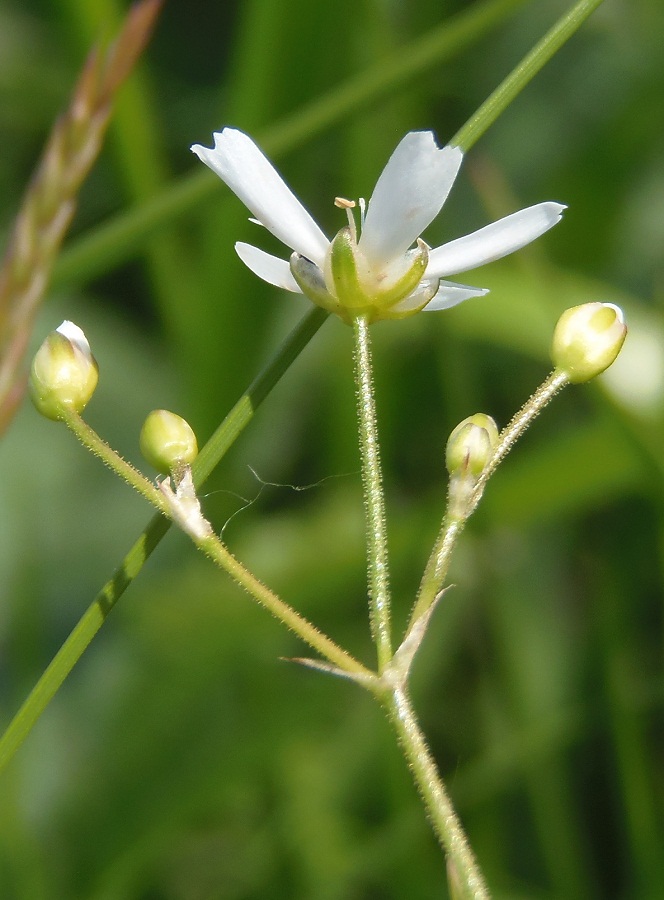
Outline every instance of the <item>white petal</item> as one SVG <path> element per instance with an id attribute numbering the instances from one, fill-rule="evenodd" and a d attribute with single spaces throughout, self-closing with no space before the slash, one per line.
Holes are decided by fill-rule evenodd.
<path id="1" fill-rule="evenodd" d="M 238 255 L 248 268 L 261 279 L 275 286 L 293 292 L 302 293 L 291 273 L 289 262 L 273 256 L 258 248 L 243 242 L 236 242 L 235 248 Z"/>
<path id="2" fill-rule="evenodd" d="M 440 283 L 437 278 L 432 280 L 423 280 L 414 291 L 405 298 L 390 308 L 390 313 L 401 313 L 425 308 L 430 301 L 436 296 Z"/>
<path id="3" fill-rule="evenodd" d="M 437 146 L 432 132 L 411 132 L 404 137 L 395 150 L 379 178 L 369 202 L 359 245 L 368 260 L 375 265 L 386 262 L 404 253 L 438 214 L 447 197 L 461 165 L 463 154 L 459 148 L 448 146 L 441 149 Z"/>
<path id="4" fill-rule="evenodd" d="M 235 129 L 225 128 L 222 132 L 214 134 L 215 146 L 213 150 L 199 145 L 192 146 L 192 151 L 218 175 L 267 229 L 289 247 L 318 264 L 322 265 L 328 245 L 327 238 L 272 165 L 252 140 L 245 134 Z"/>
<path id="5" fill-rule="evenodd" d="M 487 294 L 489 290 L 470 286 L 457 284 L 450 282 L 441 282 L 438 292 L 428 305 L 424 309 L 424 311 L 435 311 L 448 309 L 470 298 L 480 296 Z"/>
<path id="6" fill-rule="evenodd" d="M 91 351 L 89 343 L 82 329 L 74 323 L 68 320 L 64 320 L 56 331 L 64 336 L 84 354 L 89 357 L 91 356 Z"/>
<path id="7" fill-rule="evenodd" d="M 556 224 L 561 218 L 565 206 L 554 202 L 545 202 L 525 209 L 508 216 L 473 233 L 457 239 L 430 251 L 426 277 L 441 277 L 466 271 L 501 258 L 521 248 L 540 236 Z"/>

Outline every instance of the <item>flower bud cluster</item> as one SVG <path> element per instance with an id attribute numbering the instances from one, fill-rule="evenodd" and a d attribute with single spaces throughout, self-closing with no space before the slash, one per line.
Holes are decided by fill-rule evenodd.
<path id="1" fill-rule="evenodd" d="M 33 360 L 30 378 L 30 392 L 36 408 L 46 417 L 56 420 L 67 419 L 70 412 L 81 413 L 91 398 L 98 382 L 98 368 L 83 331 L 72 322 L 64 321 L 55 331 L 48 335 Z M 386 309 L 423 289 L 428 253 L 427 246 L 418 240 L 416 249 L 409 251 L 392 280 L 378 287 L 372 283 L 356 239 L 355 229 L 350 225 L 340 231 L 330 245 L 327 277 L 332 281 L 336 298 L 343 297 L 345 310 L 371 319 L 383 317 Z M 592 302 L 566 310 L 559 319 L 554 332 L 551 354 L 558 382 L 582 383 L 598 375 L 614 362 L 624 342 L 627 330 L 621 309 L 610 303 Z M 140 447 L 145 459 L 161 473 L 173 477 L 174 490 L 162 482 L 160 489 L 173 510 L 172 517 L 193 534 L 203 537 L 209 527 L 203 518 L 196 496 L 190 468 L 198 452 L 195 434 L 186 421 L 172 412 L 163 409 L 150 412 L 140 433 Z M 495 421 L 487 415 L 478 413 L 462 421 L 451 434 L 446 446 L 446 466 L 450 475 L 449 496 L 449 514 L 465 520 L 477 503 L 480 479 L 490 464 L 499 442 L 499 433 Z M 315 266 L 309 270 L 303 257 L 294 256 L 291 271 L 305 293 L 320 291 L 319 303 L 326 298 L 332 302 L 320 271 Z M 514 419 L 522 432 L 543 405 L 535 402 L 541 394 L 537 392 Z"/>
<path id="2" fill-rule="evenodd" d="M 64 419 L 79 437 L 81 432 L 78 424 L 67 413 L 81 413 L 95 390 L 98 379 L 98 369 L 83 331 L 71 322 L 65 321 L 46 338 L 34 358 L 30 378 L 30 389 L 33 401 L 39 412 L 54 420 Z M 162 409 L 151 412 L 146 419 L 140 434 L 140 447 L 144 456 L 159 472 L 169 476 L 157 485 L 171 519 L 197 541 L 213 535 L 211 527 L 203 515 L 195 488 L 191 466 L 198 452 L 195 434 L 184 418 Z M 89 429 L 85 432 L 85 443 L 126 480 L 142 493 L 146 493 L 141 483 L 144 479 Z"/>

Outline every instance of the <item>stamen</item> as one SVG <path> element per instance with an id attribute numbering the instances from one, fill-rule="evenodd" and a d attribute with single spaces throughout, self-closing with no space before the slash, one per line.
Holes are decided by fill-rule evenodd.
<path id="1" fill-rule="evenodd" d="M 366 208 L 366 202 L 364 198 L 359 198 L 360 218 L 360 226 L 363 231 L 365 218 Z"/>
<path id="2" fill-rule="evenodd" d="M 357 232 L 356 223 L 352 211 L 357 205 L 355 201 L 340 197 L 336 197 L 334 200 L 334 205 L 338 208 L 347 210 L 346 211 L 352 236 L 354 242 L 357 243 Z"/>

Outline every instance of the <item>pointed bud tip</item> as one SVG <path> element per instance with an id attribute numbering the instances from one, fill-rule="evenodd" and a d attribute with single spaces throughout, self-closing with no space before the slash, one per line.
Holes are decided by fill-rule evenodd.
<path id="1" fill-rule="evenodd" d="M 565 310 L 561 316 L 554 331 L 551 353 L 551 358 L 556 369 L 564 372 L 571 383 L 581 383 L 589 380 L 605 371 L 616 359 L 624 343 L 627 331 L 622 310 L 612 303 L 592 302 Z"/>

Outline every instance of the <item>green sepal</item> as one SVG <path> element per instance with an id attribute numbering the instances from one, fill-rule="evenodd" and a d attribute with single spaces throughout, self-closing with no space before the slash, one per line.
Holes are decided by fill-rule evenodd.
<path id="1" fill-rule="evenodd" d="M 290 267 L 293 277 L 301 291 L 315 304 L 330 312 L 340 315 L 339 302 L 328 292 L 323 274 L 317 265 L 305 257 L 293 252 L 290 259 Z"/>
<path id="2" fill-rule="evenodd" d="M 382 317 L 394 320 L 404 319 L 422 311 L 436 295 L 439 289 L 440 279 L 433 279 L 429 281 L 423 280 L 411 295 L 400 301 L 383 313 Z"/>
<path id="3" fill-rule="evenodd" d="M 373 305 L 372 298 L 366 294 L 360 281 L 357 269 L 357 245 L 349 225 L 339 231 L 331 243 L 330 254 L 330 266 L 335 292 L 340 304 L 343 308 L 353 312 L 359 312 Z"/>
<path id="4" fill-rule="evenodd" d="M 381 290 L 379 294 L 375 299 L 380 309 L 386 311 L 410 295 L 418 286 L 424 277 L 429 259 L 428 247 L 422 240 L 418 238 L 417 247 L 407 252 L 406 257 L 410 265 L 403 275 L 386 290 Z"/>

